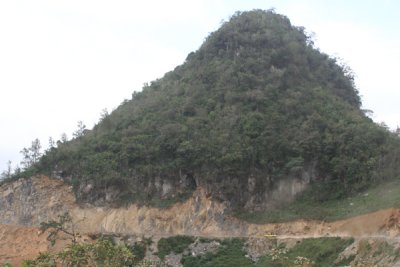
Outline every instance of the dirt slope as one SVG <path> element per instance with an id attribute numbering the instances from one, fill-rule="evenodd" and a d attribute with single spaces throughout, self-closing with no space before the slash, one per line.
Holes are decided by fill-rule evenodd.
<path id="1" fill-rule="evenodd" d="M 0 225 L 0 263 L 10 263 L 14 266 L 20 266 L 23 259 L 28 259 L 34 257 L 40 253 L 48 250 L 48 242 L 46 239 L 46 235 L 42 234 L 39 234 L 39 229 L 34 227 L 25 227 L 13 225 Z"/>
<path id="2" fill-rule="evenodd" d="M 249 225 L 249 236 L 256 235 L 260 233 L 271 232 L 276 234 L 281 238 L 289 237 L 291 238 L 296 237 L 300 238 L 317 237 L 329 236 L 352 237 L 358 238 L 371 237 L 393 239 L 400 238 L 399 224 L 400 214 L 400 210 L 398 209 L 391 208 L 343 220 L 333 221 L 335 222 L 311 221 L 302 220 L 285 223 L 258 225 Z"/>

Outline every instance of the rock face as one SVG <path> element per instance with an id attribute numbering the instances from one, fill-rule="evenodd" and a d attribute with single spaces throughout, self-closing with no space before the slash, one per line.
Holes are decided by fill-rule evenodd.
<path id="1" fill-rule="evenodd" d="M 216 179 L 201 179 L 195 176 L 181 174 L 176 177 L 155 177 L 145 182 L 136 177 L 130 179 L 135 182 L 131 187 L 135 188 L 135 193 L 131 194 L 143 199 L 146 195 L 158 199 L 175 198 L 176 196 L 183 195 L 187 196 L 191 194 L 197 195 L 199 191 L 203 191 L 217 201 L 223 202 L 228 210 L 244 209 L 248 211 L 257 211 L 280 207 L 294 200 L 297 195 L 307 189 L 311 181 L 317 180 L 317 172 L 314 165 L 294 175 L 293 174 L 281 179 L 276 180 L 268 175 L 255 177 L 251 175 L 242 181 L 234 177 L 227 176 Z M 122 189 L 111 186 L 105 189 L 96 187 L 89 181 L 86 183 L 81 183 L 77 191 L 77 197 L 79 202 L 100 206 L 115 205 L 116 200 L 121 199 L 126 192 Z M 227 196 L 225 191 L 230 191 L 231 195 Z M 68 177 L 64 179 L 70 181 L 73 177 Z M 237 192 L 235 195 L 231 192 Z"/>
<path id="2" fill-rule="evenodd" d="M 42 176 L 19 180 L 13 183 L 6 184 L 0 187 L 0 224 L 13 224 L 31 226 L 37 226 L 42 222 L 54 219 L 65 211 L 69 211 L 81 232 L 90 233 L 114 233 L 139 234 L 165 236 L 181 234 L 200 235 L 217 234 L 222 236 L 234 234 L 238 235 L 245 234 L 247 224 L 231 218 L 227 224 L 224 214 L 226 207 L 221 203 L 212 201 L 203 190 L 199 189 L 186 202 L 177 204 L 167 209 L 160 209 L 134 205 L 124 208 L 116 208 L 96 207 L 88 205 L 80 206 L 76 203 L 72 188 L 61 181 Z"/>
<path id="3" fill-rule="evenodd" d="M 186 202 L 177 204 L 167 209 L 163 209 L 134 205 L 124 208 L 118 208 L 96 207 L 91 205 L 79 206 L 76 201 L 71 187 L 65 184 L 60 180 L 42 176 L 26 179 L 21 179 L 15 182 L 3 185 L 0 191 L 0 224 L 14 224 L 30 226 L 37 226 L 42 222 L 56 219 L 59 214 L 69 211 L 74 218 L 81 232 L 143 234 L 165 236 L 181 234 L 196 235 L 229 236 L 242 236 L 247 234 L 248 225 L 236 219 L 225 216 L 227 207 L 224 203 L 212 200 L 205 190 L 198 188 Z M 277 203 L 276 196 L 283 195 L 288 199 L 293 198 L 294 194 L 303 189 L 306 185 L 298 180 L 285 180 L 280 182 L 275 190 L 269 197 L 272 203 Z"/>
<path id="4" fill-rule="evenodd" d="M 160 209 L 151 207 L 132 205 L 124 208 L 97 207 L 88 205 L 82 206 L 77 204 L 71 187 L 58 180 L 40 176 L 4 184 L 0 188 L 0 224 L 7 224 L 31 226 L 39 226 L 41 222 L 46 222 L 69 210 L 77 229 L 80 233 L 112 233 L 160 237 L 178 235 L 186 235 L 216 237 L 242 237 L 261 236 L 268 232 L 277 234 L 281 238 L 305 238 L 323 236 L 351 236 L 355 237 L 368 236 L 381 236 L 391 238 L 399 236 L 400 209 L 389 209 L 344 220 L 334 222 L 310 221 L 303 220 L 285 223 L 257 225 L 244 222 L 230 216 L 226 212 L 227 208 L 224 203 L 213 200 L 203 189 L 197 188 L 193 195 L 185 202 L 176 204 L 166 209 Z M 296 191 L 298 185 L 293 184 L 292 186 L 283 186 Z"/>
<path id="5" fill-rule="evenodd" d="M 14 182 L 5 184 L 0 187 L 0 216 L 2 224 L 13 224 L 30 226 L 33 225 L 39 225 L 40 222 L 47 221 L 66 211 L 71 209 L 75 202 L 75 198 L 72 192 L 72 188 L 66 185 L 60 180 L 49 179 L 48 177 L 42 176 L 28 179 L 20 179 Z"/>

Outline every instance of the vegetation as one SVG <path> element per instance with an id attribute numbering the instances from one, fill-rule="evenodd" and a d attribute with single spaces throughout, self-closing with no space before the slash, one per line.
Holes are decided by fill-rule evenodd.
<path id="1" fill-rule="evenodd" d="M 352 258 L 353 260 L 352 264 L 356 266 L 395 266 L 394 263 L 398 261 L 400 257 L 400 250 L 395 244 L 391 243 L 386 240 L 376 240 L 374 243 L 369 240 L 361 240 L 357 250 L 354 254 Z"/>
<path id="2" fill-rule="evenodd" d="M 176 254 L 183 253 L 186 248 L 192 243 L 194 242 L 194 237 L 188 236 L 172 236 L 174 237 L 162 238 L 160 239 L 157 244 L 158 252 L 157 254 L 161 260 L 163 260 L 165 256 L 169 255 L 172 252 Z"/>
<path id="3" fill-rule="evenodd" d="M 278 249 L 270 254 L 263 257 L 256 265 L 258 267 L 269 266 L 273 267 L 296 266 L 313 266 L 324 267 L 341 266 L 341 263 L 335 263 L 340 253 L 347 247 L 355 241 L 352 239 L 343 239 L 334 237 L 336 238 L 327 238 L 305 239 L 291 249 L 287 250 L 283 248 Z"/>
<path id="4" fill-rule="evenodd" d="M 68 248 L 61 252 L 53 254 L 51 253 L 43 253 L 33 260 L 28 260 L 23 263 L 23 267 L 46 267 L 69 266 L 73 267 L 80 266 L 102 266 L 106 267 L 111 266 L 124 266 L 139 267 L 151 266 L 144 262 L 135 263 L 135 257 L 126 245 L 117 245 L 107 239 L 102 239 L 95 243 L 82 243 L 84 244 L 75 243 L 71 244 Z"/>
<path id="5" fill-rule="evenodd" d="M 245 257 L 245 253 L 243 249 L 244 245 L 243 241 L 240 239 L 234 238 L 232 239 L 227 239 L 222 241 L 221 246 L 218 251 L 214 254 L 209 252 L 204 255 L 199 256 L 195 256 L 187 255 L 183 257 L 181 262 L 184 267 L 247 267 L 254 266 L 251 260 Z"/>
<path id="6" fill-rule="evenodd" d="M 22 149 L 21 154 L 23 155 L 23 159 L 22 163 L 25 168 L 27 169 L 35 165 L 39 160 L 42 155 L 40 151 L 41 149 L 40 139 L 34 139 L 36 140 L 32 141 L 31 147 Z"/>
<path id="7" fill-rule="evenodd" d="M 340 199 L 331 199 L 323 202 L 317 201 L 311 197 L 314 193 L 312 189 L 299 197 L 293 202 L 283 207 L 267 211 L 253 212 L 245 212 L 237 213 L 236 216 L 251 223 L 269 223 L 290 221 L 300 219 L 311 219 L 331 221 L 348 218 L 388 208 L 400 208 L 400 180 L 389 180 L 381 183 L 367 190 L 352 196 Z"/>
<path id="8" fill-rule="evenodd" d="M 311 173 L 315 201 L 343 198 L 365 189 L 370 185 L 399 175 L 399 138 L 383 127 L 375 124 L 360 109 L 361 102 L 349 68 L 313 47 L 313 40 L 302 27 L 293 26 L 287 18 L 272 11 L 255 10 L 248 12 L 237 12 L 215 32 L 210 34 L 198 51 L 189 54 L 185 62 L 161 78 L 145 85 L 140 93 L 133 92 L 132 99 L 124 101 L 113 113 L 104 112 L 100 122 L 89 132 L 81 122 L 78 130 L 70 142 L 65 138 L 57 143 L 57 147 L 51 147 L 35 166 L 34 172 L 58 174 L 73 185 L 79 200 L 94 201 L 105 198 L 107 190 L 117 190 L 120 203 L 134 202 L 151 204 L 156 199 L 180 200 L 178 193 L 186 197 L 199 183 L 212 189 L 212 194 L 230 202 L 233 208 L 240 210 L 251 196 L 255 205 L 263 203 L 264 193 L 272 188 L 278 180 L 289 177 L 302 178 L 304 174 Z M 255 178 L 255 192 L 249 192 L 248 177 Z M 170 192 L 163 192 L 163 184 L 172 185 Z M 92 190 L 82 190 L 89 185 Z"/>
<path id="9" fill-rule="evenodd" d="M 315 266 L 315 263 L 309 259 L 305 257 L 301 256 L 297 256 L 293 259 L 287 255 L 288 251 L 286 249 L 282 248 L 276 248 L 271 251 L 270 255 L 269 255 L 265 258 L 259 262 L 258 261 L 257 266 L 264 266 L 285 267 L 308 267 Z"/>
<path id="10" fill-rule="evenodd" d="M 167 243 L 170 251 L 165 253 L 166 255 L 172 252 L 171 246 L 180 248 L 173 252 L 182 255 L 181 263 L 183 267 L 267 267 L 301 267 L 348 266 L 352 264 L 360 264 L 364 266 L 375 266 L 383 264 L 387 266 L 396 262 L 399 257 L 399 249 L 394 247 L 383 240 L 377 240 L 373 242 L 366 240 L 360 241 L 357 250 L 353 250 L 353 254 L 344 257 L 340 255 L 344 250 L 353 244 L 354 240 L 350 238 L 343 239 L 336 237 L 315 238 L 299 240 L 296 245 L 289 249 L 285 248 L 285 243 L 282 243 L 273 249 L 265 252 L 265 255 L 255 260 L 246 255 L 244 239 L 234 238 L 219 240 L 220 246 L 213 252 L 207 251 L 203 254 L 193 255 L 188 245 L 194 242 L 194 237 L 170 237 L 161 242 Z M 43 253 L 34 259 L 25 261 L 22 267 L 34 267 L 38 266 L 45 267 L 70 266 L 124 266 L 137 267 L 164 266 L 162 261 L 150 263 L 142 258 L 139 259 L 137 254 L 132 252 L 132 248 L 125 245 L 116 245 L 111 238 L 99 238 L 96 243 L 72 244 L 63 251 L 58 253 Z M 212 242 L 204 239 L 203 242 Z"/>
<path id="11" fill-rule="evenodd" d="M 11 167 L 1 176 L 6 180 L 42 173 L 59 176 L 72 185 L 79 200 L 99 203 L 106 198 L 108 191 L 117 192 L 114 203 L 123 204 L 134 202 L 163 207 L 185 199 L 199 185 L 205 185 L 214 197 L 227 201 L 240 216 L 254 222 L 275 222 L 300 218 L 319 219 L 337 219 L 379 209 L 388 205 L 399 207 L 400 201 L 400 143 L 398 132 L 392 133 L 383 125 L 377 125 L 360 110 L 361 101 L 354 83 L 352 71 L 338 60 L 321 52 L 313 46 L 313 40 L 302 27 L 293 26 L 287 18 L 272 11 L 255 10 L 248 12 L 237 12 L 215 32 L 211 33 L 198 50 L 189 54 L 185 62 L 161 78 L 145 85 L 140 93 L 134 92 L 131 100 L 126 100 L 112 112 L 103 111 L 100 122 L 90 131 L 81 121 L 70 142 L 65 134 L 56 142 L 51 139 L 49 149 L 42 155 L 40 142 L 36 139 L 31 146 L 21 151 L 24 156 L 23 171 L 12 176 Z M 335 238 L 306 239 L 290 249 L 278 248 L 255 263 L 245 256 L 242 239 L 223 240 L 217 252 L 194 256 L 184 253 L 182 263 L 184 267 L 209 266 L 217 267 L 230 266 L 330 266 L 344 264 L 351 259 L 335 264 L 338 255 L 354 240 Z M 42 229 L 52 229 L 49 237 L 53 239 L 60 231 L 72 237 L 73 243 L 65 250 L 57 254 L 46 253 L 25 262 L 25 266 L 142 266 L 145 250 L 144 244 L 131 247 L 114 244 L 110 239 L 102 239 L 95 243 L 79 244 L 75 242 L 75 232 L 65 225 L 72 223 L 69 215 L 65 214 L 57 220 L 42 224 Z M 293 203 L 272 211 L 252 213 L 244 208 L 250 197 L 254 206 L 264 203 L 267 191 L 272 189 L 280 179 L 310 179 L 311 187 Z M 186 236 L 163 238 L 158 242 L 158 255 L 162 260 L 167 254 L 185 252 L 195 238 Z M 249 177 L 254 179 L 254 187 L 249 185 Z"/>
<path id="12" fill-rule="evenodd" d="M 58 233 L 61 232 L 65 234 L 70 237 L 71 237 L 72 243 L 76 243 L 77 234 L 75 230 L 75 223 L 73 222 L 69 212 L 65 212 L 64 214 L 58 216 L 58 220 L 52 220 L 48 222 L 41 222 L 40 226 L 40 230 L 44 232 L 44 231 L 48 231 L 49 233 L 47 239 L 54 245 L 57 238 Z"/>
<path id="13" fill-rule="evenodd" d="M 48 240 L 54 245 L 59 236 L 59 231 L 70 237 L 72 242 L 63 251 L 56 253 L 45 252 L 39 254 L 35 259 L 25 260 L 22 267 L 52 267 L 63 266 L 68 267 L 93 266 L 102 266 L 106 267 L 113 266 L 142 267 L 149 267 L 150 263 L 144 260 L 147 247 L 150 244 L 151 240 L 146 239 L 142 242 L 135 243 L 132 247 L 125 244 L 116 244 L 111 236 L 102 236 L 96 241 L 89 243 L 78 243 L 76 238 L 80 235 L 75 231 L 75 224 L 67 211 L 63 214 L 58 216 L 58 220 L 53 220 L 46 223 L 42 222 L 40 226 L 40 230 L 49 232 Z"/>

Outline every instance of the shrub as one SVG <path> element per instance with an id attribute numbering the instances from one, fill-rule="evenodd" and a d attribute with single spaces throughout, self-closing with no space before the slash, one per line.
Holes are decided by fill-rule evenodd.
<path id="1" fill-rule="evenodd" d="M 164 257 L 172 252 L 177 253 L 183 253 L 186 248 L 192 243 L 194 242 L 194 237 L 186 236 L 173 236 L 175 237 L 161 238 L 159 241 L 157 245 L 158 251 L 158 255 L 162 261 Z"/>
<path id="2" fill-rule="evenodd" d="M 23 263 L 23 267 L 51 267 L 62 266 L 66 267 L 87 266 L 102 266 L 106 267 L 111 266 L 121 266 L 139 267 L 150 266 L 149 263 L 142 261 L 135 261 L 135 256 L 126 245 L 117 245 L 107 239 L 102 239 L 95 243 L 85 243 L 81 244 L 75 243 L 70 245 L 63 251 L 55 254 L 45 253 L 40 254 L 38 257 L 32 260 L 27 260 Z"/>

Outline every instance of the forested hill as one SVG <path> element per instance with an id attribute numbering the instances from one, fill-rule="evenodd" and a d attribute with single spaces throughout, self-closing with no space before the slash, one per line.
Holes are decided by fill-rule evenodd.
<path id="1" fill-rule="evenodd" d="M 160 201 L 176 201 L 188 195 L 198 186 L 205 188 L 216 199 L 227 201 L 234 208 L 266 208 L 265 202 L 278 200 L 270 196 L 280 181 L 294 181 L 316 188 L 315 197 L 322 200 L 328 197 L 341 197 L 358 191 L 377 181 L 397 175 L 393 167 L 397 159 L 393 149 L 399 147 L 398 140 L 385 129 L 375 124 L 360 110 L 361 102 L 348 67 L 341 65 L 334 59 L 316 49 L 303 28 L 292 25 L 287 17 L 269 11 L 255 10 L 248 12 L 237 12 L 215 32 L 211 33 L 197 51 L 190 53 L 184 63 L 132 95 L 132 99 L 124 102 L 110 114 L 105 116 L 93 129 L 67 142 L 61 142 L 44 155 L 34 168 L 36 172 L 57 175 L 72 183 L 80 200 L 97 203 L 118 202 L 160 203 Z"/>

